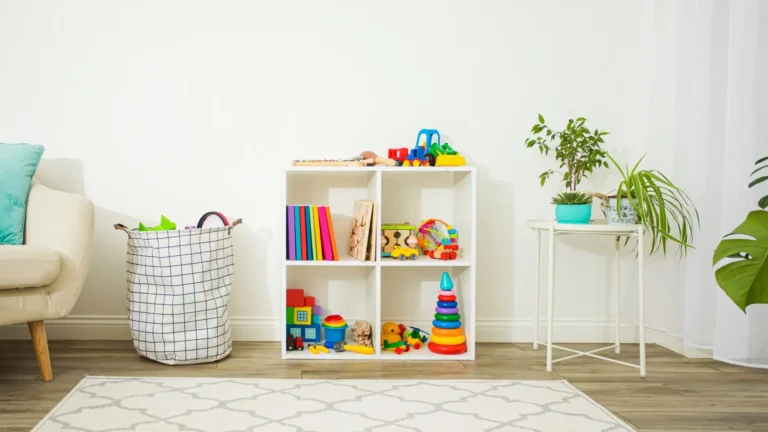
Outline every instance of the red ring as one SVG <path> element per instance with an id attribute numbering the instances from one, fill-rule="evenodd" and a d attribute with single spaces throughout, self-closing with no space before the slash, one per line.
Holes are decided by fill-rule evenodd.
<path id="1" fill-rule="evenodd" d="M 431 352 L 438 354 L 449 355 L 453 355 L 465 353 L 467 350 L 466 342 L 458 345 L 452 345 L 450 346 L 437 344 L 433 342 L 429 342 L 428 347 Z"/>
<path id="2" fill-rule="evenodd" d="M 212 211 L 213 212 L 208 212 L 203 215 L 199 220 L 197 226 L 198 229 L 202 228 L 204 224 L 208 217 L 213 216 L 217 216 L 222 222 L 225 226 L 230 226 L 229 222 L 225 216 L 221 213 L 220 212 Z"/>
<path id="3" fill-rule="evenodd" d="M 447 302 L 451 302 L 456 301 L 456 296 L 454 295 L 452 296 L 438 296 L 438 301 Z"/>

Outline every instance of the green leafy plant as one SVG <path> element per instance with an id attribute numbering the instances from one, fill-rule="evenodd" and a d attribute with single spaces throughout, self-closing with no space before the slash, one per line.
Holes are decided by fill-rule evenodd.
<path id="1" fill-rule="evenodd" d="M 583 193 L 579 192 L 563 192 L 552 198 L 552 204 L 565 205 L 573 205 L 590 204 L 592 200 L 590 197 Z"/>
<path id="2" fill-rule="evenodd" d="M 760 171 L 764 169 L 768 168 L 768 157 L 763 157 L 754 164 L 759 166 L 754 170 L 751 175 L 754 175 Z M 755 178 L 754 180 L 750 182 L 748 187 L 751 188 L 767 180 L 768 180 L 768 175 L 763 175 L 765 176 Z M 758 202 L 758 206 L 762 209 L 766 209 L 768 206 L 768 195 L 764 195 Z M 759 165 L 764 162 L 764 165 L 760 166 Z"/>
<path id="3" fill-rule="evenodd" d="M 751 304 L 768 304 L 768 211 L 762 210 L 750 211 L 745 220 L 719 243 L 713 255 L 713 267 L 727 258 L 731 260 L 717 269 L 714 274 L 718 284 L 733 302 L 743 311 Z M 758 201 L 758 206 L 764 210 L 768 206 L 768 194 Z M 749 189 L 766 180 L 768 176 L 762 176 L 749 183 Z M 767 167 L 767 163 L 753 171 L 751 175 L 755 175 L 759 171 Z M 756 165 L 768 161 L 768 156 L 757 160 Z M 727 238 L 734 235 L 740 235 L 747 238 Z"/>
<path id="4" fill-rule="evenodd" d="M 622 178 L 617 188 L 616 199 L 627 198 L 636 211 L 639 223 L 643 224 L 646 229 L 651 235 L 652 243 L 650 255 L 661 249 L 665 256 L 667 251 L 667 242 L 671 241 L 677 244 L 681 254 L 685 254 L 692 245 L 694 227 L 699 225 L 699 215 L 692 201 L 684 191 L 675 185 L 663 174 L 657 170 L 637 170 L 645 155 L 630 169 L 628 165 L 623 169 L 612 156 L 607 155 L 620 174 Z"/>
<path id="5" fill-rule="evenodd" d="M 601 145 L 604 141 L 603 137 L 610 133 L 598 130 L 590 131 L 585 125 L 586 119 L 582 117 L 575 119 L 569 119 L 565 129 L 561 131 L 554 131 L 546 124 L 543 116 L 539 113 L 538 118 L 539 122 L 533 125 L 531 131 L 534 136 L 525 140 L 526 148 L 538 147 L 540 153 L 548 155 L 550 151 L 554 151 L 556 160 L 560 162 L 559 168 L 563 171 L 548 170 L 539 175 L 541 185 L 543 186 L 549 177 L 555 173 L 563 175 L 562 180 L 568 190 L 575 191 L 581 181 L 591 175 L 596 168 L 609 167 L 606 157 L 608 153 L 602 149 Z"/>

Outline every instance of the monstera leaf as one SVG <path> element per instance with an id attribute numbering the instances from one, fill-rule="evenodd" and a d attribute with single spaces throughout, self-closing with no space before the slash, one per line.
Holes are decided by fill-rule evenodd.
<path id="1" fill-rule="evenodd" d="M 735 259 L 716 270 L 715 275 L 718 284 L 737 306 L 746 312 L 746 307 L 752 304 L 768 304 L 768 211 L 755 210 L 749 213 L 745 221 L 741 224 L 728 236 L 736 234 L 751 237 L 747 239 L 723 239 L 716 249 L 713 258 L 713 266 L 725 258 Z"/>

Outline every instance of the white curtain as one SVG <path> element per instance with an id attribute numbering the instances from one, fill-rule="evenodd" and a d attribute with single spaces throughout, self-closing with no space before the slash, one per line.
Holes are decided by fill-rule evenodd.
<path id="1" fill-rule="evenodd" d="M 751 305 L 745 314 L 735 306 L 716 284 L 712 267 L 712 254 L 720 239 L 743 221 L 749 211 L 757 208 L 758 192 L 763 196 L 767 190 L 754 191 L 746 188 L 756 159 L 768 155 L 768 2 L 757 0 L 706 0 L 679 2 L 660 0 L 653 3 L 652 28 L 645 55 L 649 57 L 648 92 L 649 98 L 647 147 L 649 154 L 664 155 L 662 172 L 672 172 L 675 180 L 690 194 L 697 206 L 701 217 L 701 229 L 695 240 L 696 249 L 681 261 L 668 257 L 673 263 L 667 268 L 666 299 L 656 296 L 654 303 L 666 302 L 674 306 L 649 320 L 649 324 L 681 337 L 685 346 L 700 348 L 711 348 L 715 359 L 739 365 L 768 368 L 768 305 Z"/>

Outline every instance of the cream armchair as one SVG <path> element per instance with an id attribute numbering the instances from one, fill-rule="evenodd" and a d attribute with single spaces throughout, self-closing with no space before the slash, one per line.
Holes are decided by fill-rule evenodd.
<path id="1" fill-rule="evenodd" d="M 94 227 L 94 205 L 85 197 L 50 189 L 34 180 L 29 196 L 26 220 L 25 244 L 20 246 L 0 245 L 0 325 L 27 323 L 29 328 L 43 380 L 48 381 L 53 379 L 44 320 L 55 319 L 65 316 L 72 310 L 82 289 L 91 259 Z"/>

